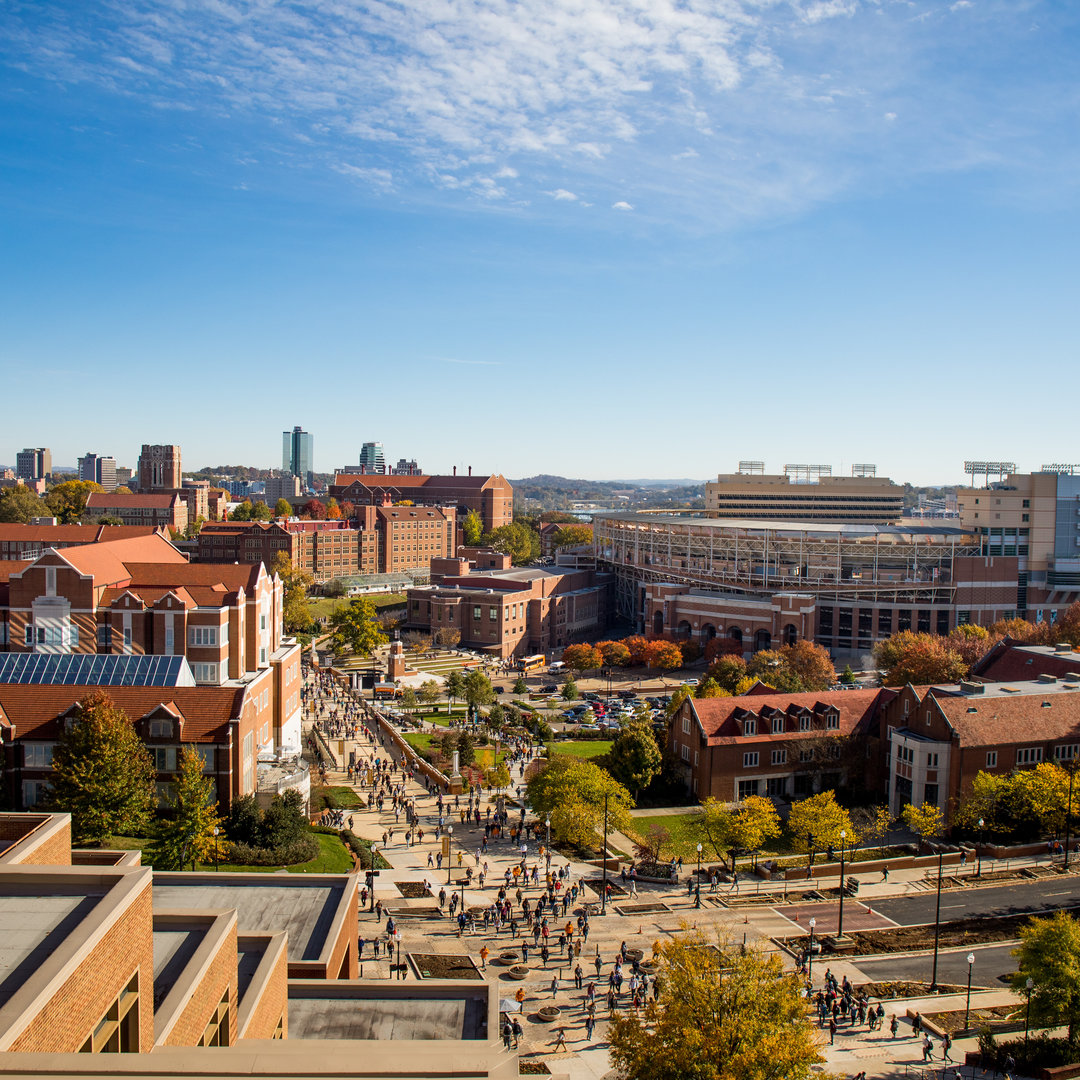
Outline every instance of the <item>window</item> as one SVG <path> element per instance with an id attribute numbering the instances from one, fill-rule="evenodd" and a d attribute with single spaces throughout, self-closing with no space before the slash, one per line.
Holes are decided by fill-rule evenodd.
<path id="1" fill-rule="evenodd" d="M 132 631 L 130 626 L 125 626 L 123 630 L 123 641 L 125 649 L 130 650 L 132 643 Z"/>
<path id="2" fill-rule="evenodd" d="M 937 784 L 926 784 L 924 787 L 924 802 L 937 807 L 938 801 L 938 793 L 939 789 Z"/>
<path id="3" fill-rule="evenodd" d="M 1080 744 L 1063 744 L 1055 747 L 1054 752 L 1055 759 L 1059 761 L 1067 761 L 1076 759 L 1080 750 Z"/>
<path id="4" fill-rule="evenodd" d="M 192 666 L 195 680 L 202 683 L 217 682 L 219 665 L 215 663 L 196 663 Z"/>
<path id="5" fill-rule="evenodd" d="M 927 768 L 937 768 L 938 766 L 939 757 L 938 753 L 929 753 L 927 756 Z"/>
<path id="6" fill-rule="evenodd" d="M 23 805 L 26 810 L 35 806 L 46 797 L 48 786 L 44 781 L 30 780 L 23 780 L 22 785 Z"/>
<path id="7" fill-rule="evenodd" d="M 1043 747 L 1019 748 L 1016 753 L 1016 765 L 1034 764 L 1043 761 Z"/>
<path id="8" fill-rule="evenodd" d="M 996 768 L 997 764 L 997 751 L 992 751 L 986 753 L 986 768 Z"/>
<path id="9" fill-rule="evenodd" d="M 808 716 L 804 716 L 800 718 L 799 725 L 799 730 L 802 732 L 810 731 L 812 728 L 812 718 Z"/>
<path id="10" fill-rule="evenodd" d="M 150 751 L 153 758 L 155 771 L 159 773 L 170 773 L 175 772 L 176 768 L 177 752 L 175 747 L 151 747 Z"/>
<path id="11" fill-rule="evenodd" d="M 684 733 L 689 733 L 691 729 L 691 725 L 689 716 L 684 715 L 682 721 L 682 729 Z"/>
<path id="12" fill-rule="evenodd" d="M 682 760 L 689 762 L 690 758 L 690 753 L 689 748 L 686 744 L 681 747 L 681 754 Z"/>
<path id="13" fill-rule="evenodd" d="M 25 628 L 25 646 L 31 646 L 34 644 L 34 634 L 33 625 L 28 623 Z"/>
<path id="14" fill-rule="evenodd" d="M 52 597 L 56 595 L 56 567 L 48 567 L 45 569 L 46 581 L 46 596 Z"/>
<path id="15" fill-rule="evenodd" d="M 759 763 L 759 756 L 758 752 L 747 752 L 743 754 L 743 768 L 756 768 Z"/>
<path id="16" fill-rule="evenodd" d="M 24 768 L 50 768 L 52 764 L 53 752 L 53 744 L 37 743 L 24 744 Z"/>
<path id="17" fill-rule="evenodd" d="M 766 795 L 773 797 L 784 797 L 786 794 L 787 777 L 774 777 L 766 779 Z"/>
<path id="18" fill-rule="evenodd" d="M 102 625 L 97 628 L 97 645 L 101 648 L 108 648 L 111 644 L 111 628 L 107 625 Z"/>
<path id="19" fill-rule="evenodd" d="M 771 764 L 774 766 L 787 764 L 787 749 L 778 749 L 771 752 Z"/>
<path id="20" fill-rule="evenodd" d="M 752 736 L 756 734 L 756 718 L 750 717 L 743 720 L 743 735 Z"/>
<path id="21" fill-rule="evenodd" d="M 213 647 L 217 645 L 217 627 L 195 626 L 189 628 L 188 635 L 188 640 L 189 646 L 196 647 Z"/>
<path id="22" fill-rule="evenodd" d="M 838 713 L 832 712 L 826 713 L 826 729 L 839 729 L 839 717 Z"/>
<path id="23" fill-rule="evenodd" d="M 756 795 L 758 790 L 758 780 L 740 780 L 738 783 L 738 798 L 740 801 Z"/>
<path id="24" fill-rule="evenodd" d="M 149 727 L 149 736 L 152 738 L 171 738 L 173 733 L 173 726 L 172 721 L 165 719 L 150 720 Z"/>
<path id="25" fill-rule="evenodd" d="M 482 608 L 479 606 L 474 606 L 473 611 L 473 620 L 480 620 L 482 617 Z"/>
<path id="26" fill-rule="evenodd" d="M 808 763 L 813 761 L 814 755 L 814 751 L 810 749 L 801 749 L 799 753 L 799 761 L 802 763 Z"/>
<path id="27" fill-rule="evenodd" d="M 493 621 L 497 620 L 498 614 L 498 609 L 495 607 L 489 607 L 489 620 Z"/>

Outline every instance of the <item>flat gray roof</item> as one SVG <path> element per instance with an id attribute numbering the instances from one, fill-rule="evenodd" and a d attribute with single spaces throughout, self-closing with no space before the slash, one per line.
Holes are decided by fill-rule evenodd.
<path id="1" fill-rule="evenodd" d="M 201 925 L 183 929 L 153 930 L 154 1006 L 156 1012 L 167 996 L 205 937 L 207 925 Z"/>
<path id="2" fill-rule="evenodd" d="M 4 927 L 0 940 L 0 1006 L 7 1003 L 25 982 L 91 912 L 101 899 L 104 891 L 70 893 L 60 892 L 45 894 L 39 892 L 6 890 L 0 901 L 0 926 Z"/>
<path id="3" fill-rule="evenodd" d="M 483 998 L 445 999 L 359 999 L 352 997 L 296 997 L 290 995 L 288 1006 L 289 1040 L 393 1040 L 457 1040 L 486 1038 L 487 1003 Z"/>
<path id="4" fill-rule="evenodd" d="M 288 883 L 283 883 L 277 875 L 251 875 L 231 882 L 232 875 L 212 875 L 214 882 L 197 875 L 185 882 L 179 874 L 155 874 L 153 900 L 155 910 L 192 908 L 221 910 L 236 909 L 238 930 L 274 933 L 284 930 L 288 932 L 288 953 L 291 960 L 318 960 L 326 944 L 330 927 L 345 894 L 346 882 L 339 885 L 305 881 L 302 876 L 288 875 Z"/>
<path id="5" fill-rule="evenodd" d="M 797 520 L 705 517 L 694 514 L 671 514 L 663 515 L 620 511 L 595 516 L 623 521 L 677 525 L 724 529 L 765 530 L 776 532 L 843 534 L 853 536 L 904 535 L 959 537 L 972 535 L 970 531 L 961 528 L 930 524 L 879 525 L 856 523 L 833 523 L 810 520 L 802 521 Z"/>

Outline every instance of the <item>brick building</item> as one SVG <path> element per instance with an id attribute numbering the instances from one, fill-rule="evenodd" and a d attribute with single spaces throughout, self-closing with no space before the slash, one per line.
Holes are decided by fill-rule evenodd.
<path id="1" fill-rule="evenodd" d="M 173 444 L 143 444 L 138 464 L 138 490 L 145 493 L 163 491 L 175 492 L 182 486 L 181 447 Z"/>
<path id="2" fill-rule="evenodd" d="M 49 548 L 60 550 L 68 547 L 156 534 L 164 535 L 163 530 L 151 525 L 128 526 L 98 525 L 50 525 L 0 524 L 0 561 L 29 560 L 36 558 Z"/>
<path id="3" fill-rule="evenodd" d="M 198 559 L 207 562 L 261 562 L 269 568 L 278 552 L 286 551 L 294 567 L 305 570 L 319 583 L 346 576 L 401 573 L 428 569 L 431 559 L 449 557 L 454 551 L 457 511 L 452 507 L 368 505 L 356 507 L 355 515 L 348 520 L 314 521 L 291 519 L 266 523 L 254 522 L 209 523 L 201 529 L 198 540 Z"/>
<path id="4" fill-rule="evenodd" d="M 836 692 L 778 694 L 761 685 L 745 696 L 684 701 L 669 722 L 668 743 L 679 762 L 688 790 L 700 799 L 712 797 L 724 802 L 738 801 L 755 794 L 781 800 L 807 796 L 823 790 L 880 786 L 880 721 L 885 708 L 899 693 L 885 688 Z"/>
<path id="5" fill-rule="evenodd" d="M 124 525 L 142 525 L 184 531 L 189 521 L 187 503 L 180 493 L 174 492 L 119 494 L 115 492 L 93 492 L 87 497 L 86 512 L 89 517 L 117 517 Z"/>
<path id="6" fill-rule="evenodd" d="M 442 576 L 441 584 L 408 589 L 406 624 L 409 628 L 431 633 L 449 627 L 461 633 L 461 644 L 503 658 L 547 652 L 598 633 L 609 624 L 611 577 L 590 571 L 540 568 L 518 568 L 485 571 L 471 570 L 455 576 Z"/>
<path id="7" fill-rule="evenodd" d="M 329 495 L 357 506 L 380 504 L 386 499 L 398 503 L 408 500 L 422 506 L 457 507 L 459 521 L 470 510 L 475 510 L 481 518 L 485 532 L 513 522 L 513 488 L 502 475 L 472 476 L 471 467 L 467 475 L 458 475 L 456 470 L 449 476 L 407 475 L 376 475 L 339 472 L 329 490 Z"/>

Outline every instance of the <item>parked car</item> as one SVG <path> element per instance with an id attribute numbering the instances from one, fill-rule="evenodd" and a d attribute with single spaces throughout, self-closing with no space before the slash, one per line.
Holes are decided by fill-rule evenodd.
<path id="1" fill-rule="evenodd" d="M 558 684 L 551 683 L 541 686 L 541 692 L 547 694 L 553 694 L 558 692 L 559 688 Z"/>
<path id="2" fill-rule="evenodd" d="M 638 696 L 635 690 L 624 689 L 619 691 L 618 692 L 618 698 L 625 700 L 630 700 L 635 698 Z"/>

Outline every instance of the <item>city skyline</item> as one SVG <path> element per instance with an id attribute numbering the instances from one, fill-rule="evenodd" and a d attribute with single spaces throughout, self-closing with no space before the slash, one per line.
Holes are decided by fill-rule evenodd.
<path id="1" fill-rule="evenodd" d="M 32 400 L 46 386 L 79 385 L 79 394 L 51 393 L 48 425 L 30 409 L 8 410 L 0 459 L 46 442 L 62 464 L 94 447 L 132 466 L 142 437 L 181 442 L 187 463 L 274 463 L 273 436 L 299 421 L 318 437 L 317 472 L 356 462 L 361 442 L 374 438 L 436 473 L 457 465 L 517 478 L 542 473 L 594 478 L 713 476 L 742 460 L 876 462 L 882 474 L 919 484 L 960 482 L 965 457 L 1008 457 L 1025 469 L 1073 458 L 1066 425 L 1034 424 L 1017 437 L 1018 395 L 1040 402 L 1075 368 L 1076 157 L 1073 87 L 1079 13 L 1064 4 L 991 0 L 793 0 L 792 4 L 465 0 L 400 6 L 354 0 L 291 6 L 153 1 L 138 7 L 48 1 L 11 10 L 0 33 L 0 140 L 4 157 L 0 356 L 11 400 Z M 124 420 L 124 445 L 102 445 L 102 419 L 117 413 L 149 418 L 179 388 L 204 390 L 204 405 L 176 424 Z M 368 410 L 418 418 L 401 446 L 362 418 Z"/>

